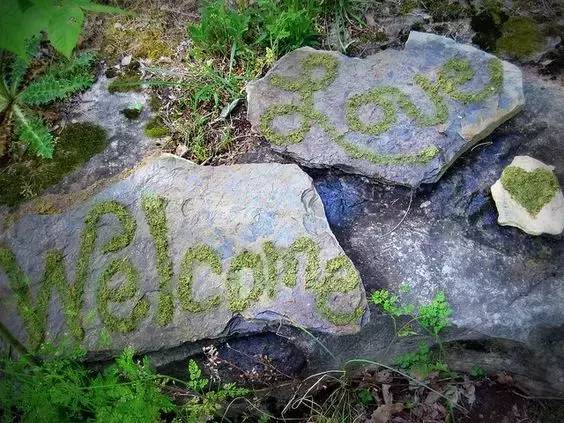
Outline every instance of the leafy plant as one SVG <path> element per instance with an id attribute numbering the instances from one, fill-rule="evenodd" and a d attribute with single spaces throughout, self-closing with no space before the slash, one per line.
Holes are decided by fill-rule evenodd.
<path id="1" fill-rule="evenodd" d="M 433 355 L 428 346 L 424 344 L 420 344 L 417 350 L 408 352 L 396 358 L 394 363 L 400 368 L 405 369 L 423 379 L 427 377 L 431 373 L 436 372 L 445 373 L 449 373 L 450 371 L 445 363 L 440 360 L 434 359 Z"/>
<path id="2" fill-rule="evenodd" d="M 450 317 L 452 313 L 452 309 L 449 305 L 443 292 L 439 292 L 431 302 L 432 303 L 420 307 L 419 310 L 417 319 L 422 326 L 436 336 L 445 328 L 450 324 Z"/>
<path id="3" fill-rule="evenodd" d="M 412 313 L 414 309 L 414 305 L 399 306 L 399 296 L 392 294 L 389 290 L 381 289 L 376 291 L 371 294 L 371 301 L 380 307 L 384 313 L 394 317 L 398 317 L 403 315 L 407 315 Z"/>
<path id="4" fill-rule="evenodd" d="M 191 359 L 188 364 L 189 381 L 184 381 L 155 373 L 148 358 L 136 359 L 132 348 L 126 348 L 117 359 L 98 374 L 88 369 L 82 363 L 86 353 L 68 345 L 63 345 L 56 349 L 50 346 L 42 346 L 39 353 L 43 359 L 39 362 L 29 355 L 23 355 L 20 359 L 14 360 L 7 357 L 0 357 L 0 416 L 3 422 L 41 422 L 52 423 L 81 421 L 118 422 L 159 422 L 166 412 L 178 422 L 198 423 L 211 420 L 226 400 L 248 394 L 249 390 L 238 387 L 234 384 L 226 384 L 215 390 L 211 389 L 209 380 L 203 377 L 198 365 Z M 191 398 L 182 404 L 174 403 L 169 393 L 171 389 Z"/>
<path id="5" fill-rule="evenodd" d="M 200 394 L 193 397 L 184 404 L 181 408 L 180 415 L 185 418 L 188 423 L 198 423 L 208 421 L 214 416 L 221 407 L 222 403 L 228 399 L 244 396 L 250 392 L 247 389 L 238 387 L 233 383 L 225 384 L 218 389 L 205 391 L 209 384 L 209 380 L 202 377 L 202 373 L 195 360 L 189 360 L 188 369 L 190 378 L 186 386 L 193 391 Z"/>
<path id="6" fill-rule="evenodd" d="M 12 121 L 15 125 L 15 133 L 20 141 L 28 146 L 36 154 L 41 157 L 52 158 L 54 145 L 53 138 L 42 118 L 31 110 L 31 107 L 45 105 L 57 100 L 63 100 L 75 92 L 89 87 L 93 82 L 93 77 L 90 70 L 94 57 L 92 53 L 85 53 L 59 63 L 50 67 L 41 75 L 35 78 L 24 87 L 24 80 L 38 47 L 38 40 L 34 39 L 29 43 L 27 52 L 24 57 L 14 56 L 9 60 L 5 60 L 0 81 L 0 114 L 4 116 L 5 128 Z M 6 145 L 0 145 L 0 154 L 4 152 Z"/>
<path id="7" fill-rule="evenodd" d="M 85 17 L 85 12 L 104 13 L 125 13 L 122 9 L 93 2 L 89 0 L 1 0 L 0 5 L 0 48 L 12 52 L 25 60 L 27 56 L 27 45 L 31 39 L 45 33 L 55 49 L 66 57 L 70 57 L 72 52 L 78 41 Z"/>
<path id="8" fill-rule="evenodd" d="M 206 53 L 227 55 L 231 52 L 235 53 L 237 49 L 243 47 L 245 43 L 243 39 L 248 29 L 250 19 L 250 15 L 236 11 L 227 6 L 225 1 L 221 0 L 215 0 L 204 5 L 201 11 L 201 21 L 197 24 L 188 25 L 188 34 L 196 46 Z"/>
<path id="9" fill-rule="evenodd" d="M 12 360 L 5 357 L 0 359 L 0 371 L 3 376 L 0 380 L 0 401 L 3 413 L 3 421 L 42 422 L 62 422 L 83 421 L 94 417 L 95 421 L 117 422 L 156 421 L 161 412 L 171 411 L 173 407 L 171 400 L 163 393 L 161 383 L 163 379 L 154 374 L 147 359 L 138 362 L 133 359 L 133 350 L 128 348 L 101 374 L 94 376 L 79 362 L 84 358 L 84 351 L 73 349 L 68 353 L 62 353 L 63 349 L 55 350 L 49 347 L 43 347 L 40 355 L 48 357 L 39 364 L 33 363 L 27 355 L 18 360 Z"/>

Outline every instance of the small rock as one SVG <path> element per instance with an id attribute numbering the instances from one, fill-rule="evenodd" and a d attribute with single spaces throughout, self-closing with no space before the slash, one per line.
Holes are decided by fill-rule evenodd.
<path id="1" fill-rule="evenodd" d="M 557 179 L 553 171 L 555 167 L 544 164 L 540 161 L 528 156 L 516 156 L 510 166 L 505 168 L 501 176 L 491 188 L 492 194 L 499 214 L 497 222 L 501 225 L 514 226 L 531 235 L 539 235 L 543 233 L 558 235 L 564 230 L 564 198 Z"/>
<path id="2" fill-rule="evenodd" d="M 180 157 L 183 157 L 188 151 L 188 147 L 184 144 L 179 144 L 176 149 L 175 154 Z"/>
<path id="3" fill-rule="evenodd" d="M 121 59 L 121 65 L 123 66 L 127 66 L 131 63 L 132 59 L 132 55 L 127 55 Z"/>

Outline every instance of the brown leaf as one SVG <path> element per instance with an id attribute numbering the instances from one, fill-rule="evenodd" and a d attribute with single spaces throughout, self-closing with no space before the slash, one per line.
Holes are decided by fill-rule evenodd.
<path id="1" fill-rule="evenodd" d="M 373 413 L 370 419 L 370 423 L 387 423 L 391 420 L 392 415 L 403 411 L 403 403 L 397 403 L 395 404 L 387 404 L 379 406 Z"/>

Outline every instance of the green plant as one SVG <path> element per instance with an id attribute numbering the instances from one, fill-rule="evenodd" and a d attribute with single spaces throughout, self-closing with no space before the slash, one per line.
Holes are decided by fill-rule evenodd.
<path id="1" fill-rule="evenodd" d="M 411 373 L 416 375 L 422 379 L 425 379 L 429 374 L 434 372 L 449 373 L 450 371 L 445 363 L 439 359 L 435 358 L 428 346 L 424 344 L 420 344 L 417 350 L 408 352 L 395 358 L 395 364 L 401 368 L 407 370 Z"/>
<path id="2" fill-rule="evenodd" d="M 0 83 L 0 114 L 4 115 L 4 124 L 9 128 L 9 122 L 15 122 L 15 132 L 19 140 L 30 148 L 32 152 L 43 158 L 52 158 L 54 145 L 53 138 L 42 118 L 31 110 L 32 107 L 45 105 L 57 100 L 65 99 L 73 93 L 88 87 L 93 83 L 93 77 L 90 70 L 94 57 L 92 53 L 85 53 L 51 66 L 42 74 L 24 86 L 24 80 L 39 43 L 35 40 L 29 44 L 26 59 L 16 56 L 4 61 Z M 0 145 L 0 154 L 6 151 L 6 145 Z"/>
<path id="3" fill-rule="evenodd" d="M 515 16 L 511 16 L 503 25 L 501 29 L 502 35 L 497 41 L 496 46 L 498 51 L 504 52 L 516 58 L 525 58 L 531 55 L 541 47 L 543 42 L 543 37 L 535 20 L 529 17 Z"/>
<path id="4" fill-rule="evenodd" d="M 452 313 L 452 310 L 446 299 L 444 292 L 439 292 L 429 304 L 421 306 L 419 309 L 417 319 L 422 326 L 436 336 L 445 328 L 450 324 L 450 317 Z"/>
<path id="5" fill-rule="evenodd" d="M 370 298 L 373 303 L 381 308 L 383 312 L 393 317 L 397 317 L 410 314 L 414 311 L 414 305 L 399 306 L 399 297 L 393 294 L 389 291 L 384 289 L 380 289 L 372 293 Z"/>
<path id="6" fill-rule="evenodd" d="M 189 376 L 189 380 L 187 386 L 190 390 L 198 394 L 194 396 L 181 406 L 179 413 L 188 423 L 199 423 L 209 421 L 220 409 L 222 405 L 227 399 L 245 396 L 249 393 L 248 389 L 238 387 L 233 383 L 224 384 L 216 390 L 206 390 L 210 383 L 208 379 L 202 377 L 202 373 L 195 360 L 189 360 L 188 366 Z"/>
<path id="7" fill-rule="evenodd" d="M 188 26 L 188 34 L 195 45 L 205 53 L 227 55 L 232 54 L 233 56 L 242 48 L 247 44 L 243 40 L 247 32 L 250 19 L 250 15 L 231 9 L 224 0 L 216 0 L 205 4 L 201 11 L 201 21 L 197 24 L 192 24 Z"/>
<path id="8" fill-rule="evenodd" d="M 102 13 L 125 13 L 122 9 L 92 2 L 88 0 L 1 0 L 0 5 L 0 48 L 12 52 L 25 60 L 27 56 L 27 45 L 31 39 L 45 33 L 47 37 L 55 49 L 66 57 L 70 57 L 72 52 L 78 41 L 85 17 L 85 12 Z"/>
<path id="9" fill-rule="evenodd" d="M 317 3 L 311 0 L 302 1 L 296 0 L 259 0 L 253 16 L 254 30 L 256 37 L 255 43 L 261 46 L 271 48 L 279 56 L 305 45 L 316 45 L 319 33 L 316 28 L 316 18 L 320 11 Z"/>
<path id="10" fill-rule="evenodd" d="M 27 356 L 14 360 L 4 357 L 0 359 L 0 371 L 3 376 L 0 380 L 0 401 L 2 405 L 3 421 L 42 422 L 69 422 L 93 419 L 97 421 L 116 422 L 157 421 L 161 413 L 173 410 L 173 405 L 170 399 L 163 391 L 165 378 L 154 373 L 147 358 L 140 361 L 134 360 L 134 351 L 128 348 L 109 366 L 102 373 L 96 374 L 89 371 L 81 362 L 85 352 L 64 346 L 57 349 L 44 345 L 40 352 L 43 359 L 38 365 Z M 69 353 L 63 353 L 66 349 Z"/>
<path id="11" fill-rule="evenodd" d="M 17 359 L 12 359 L 7 356 L 0 357 L 0 416 L 4 422 L 40 422 L 53 423 L 83 421 L 126 423 L 163 421 L 165 414 L 176 422 L 199 423 L 211 420 L 226 400 L 247 395 L 249 391 L 232 383 L 212 389 L 209 380 L 205 378 L 194 360 L 188 362 L 189 381 L 185 381 L 156 373 L 147 357 L 136 359 L 132 348 L 126 348 L 115 360 L 99 373 L 88 369 L 83 363 L 85 352 L 64 342 L 57 348 L 44 344 L 38 352 L 43 359 L 39 360 L 26 354 Z M 183 403 L 175 403 L 170 395 L 171 391 L 175 393 L 181 392 L 188 400 Z"/>

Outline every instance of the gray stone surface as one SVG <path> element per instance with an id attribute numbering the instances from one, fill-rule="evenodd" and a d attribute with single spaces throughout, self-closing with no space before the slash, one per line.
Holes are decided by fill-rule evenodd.
<path id="1" fill-rule="evenodd" d="M 361 272 L 366 292 L 385 287 L 399 295 L 405 303 L 421 304 L 429 300 L 439 291 L 443 291 L 453 308 L 453 327 L 444 334 L 445 347 L 456 346 L 449 355 L 449 364 L 455 369 L 468 371 L 477 365 L 492 373 L 510 371 L 515 381 L 529 392 L 539 395 L 564 395 L 564 236 L 530 236 L 516 228 L 498 226 L 495 204 L 490 194 L 490 187 L 516 155 L 529 155 L 554 166 L 559 181 L 564 180 L 564 91 L 560 84 L 544 80 L 529 71 L 524 73 L 524 89 L 526 105 L 522 113 L 499 128 L 479 146 L 468 152 L 447 171 L 438 184 L 425 186 L 414 192 L 409 213 L 399 225 L 410 203 L 411 189 L 382 185 L 357 176 L 325 171 L 310 171 L 323 202 L 331 228 L 345 251 Z M 338 367 L 351 358 L 363 358 L 390 363 L 396 355 L 415 349 L 419 342 L 435 343 L 424 336 L 415 336 L 394 340 L 393 323 L 372 305 L 370 322 L 357 334 L 345 337 L 319 336 L 338 359 L 333 359 L 305 338 L 300 347 L 308 357 L 309 366 L 304 374 Z M 272 161 L 278 158 L 262 148 L 246 160 Z M 408 284 L 411 292 L 402 294 L 401 284 Z"/>
<path id="2" fill-rule="evenodd" d="M 368 319 L 364 290 L 357 272 L 338 244 L 327 223 L 323 206 L 310 178 L 295 165 L 257 164 L 211 167 L 201 167 L 170 154 L 149 160 L 138 168 L 92 193 L 42 198 L 28 205 L 19 216 L 3 219 L 0 242 L 0 320 L 24 342 L 28 341 L 22 311 L 26 308 L 18 302 L 14 289 L 18 283 L 29 281 L 34 298 L 31 304 L 41 304 L 38 294 L 45 283 L 44 272 L 47 252 L 55 250 L 61 251 L 66 277 L 72 287 L 78 278 L 78 266 L 80 259 L 88 265 L 84 287 L 79 319 L 84 330 L 84 344 L 91 353 L 115 352 L 130 344 L 140 352 L 166 351 L 191 341 L 216 338 L 228 334 L 240 318 L 255 322 L 279 320 L 285 315 L 291 323 L 313 330 L 341 334 L 358 332 L 363 319 Z M 221 270 L 215 273 L 212 267 L 201 263 L 194 266 L 192 286 L 182 294 L 180 285 L 188 276 L 183 267 L 186 251 L 198 245 L 206 245 L 217 252 Z M 102 214 L 98 220 L 88 220 L 89 212 L 108 201 L 118 201 L 136 225 L 131 240 L 108 250 L 108 243 L 126 230 L 127 224 L 114 213 Z M 47 339 L 58 340 L 70 332 L 64 318 L 61 292 L 53 290 L 47 304 Z M 312 268 L 309 278 L 306 270 L 306 253 L 296 253 L 297 273 L 295 278 L 286 279 L 285 264 L 289 246 L 305 236 L 319 247 L 319 259 L 307 264 Z M 107 279 L 108 290 L 104 291 L 101 279 L 114 262 L 124 264 L 128 259 L 140 278 L 128 289 L 124 272 Z M 166 231 L 151 230 L 151 218 L 159 220 L 157 211 L 147 212 L 142 199 L 165 198 Z M 264 285 L 244 265 L 237 268 L 232 264 L 246 255 L 245 251 L 261 255 L 258 270 L 264 277 Z M 159 324 L 159 301 L 166 292 L 172 293 L 174 309 L 172 321 L 164 325 Z M 197 312 L 187 310 L 182 299 L 190 297 L 198 303 L 219 295 L 219 303 Z M 110 320 L 119 318 L 128 319 L 137 311 L 141 317 L 132 329 L 124 330 Z M 279 255 L 270 271 L 265 251 L 265 242 L 272 242 Z M 79 254 L 89 233 L 96 238 L 92 254 Z M 252 297 L 251 288 L 259 290 L 246 306 L 233 307 L 231 299 Z M 9 265 L 10 250 L 24 274 L 14 276 L 14 267 Z M 331 313 L 354 313 L 350 319 L 337 321 Z M 106 310 L 101 297 L 110 292 Z M 172 274 L 166 272 L 169 256 L 172 264 Z M 233 276 L 240 276 L 240 285 L 236 285 Z M 93 223 L 91 233 L 86 230 L 89 221 Z M 165 241 L 161 242 L 158 233 L 164 234 Z"/>
<path id="3" fill-rule="evenodd" d="M 155 140 L 144 136 L 144 128 L 152 113 L 147 103 L 149 98 L 146 93 L 132 91 L 110 93 L 107 88 L 111 80 L 101 74 L 96 82 L 88 91 L 76 98 L 68 108 L 65 118 L 65 122 L 88 122 L 102 126 L 106 130 L 108 138 L 108 147 L 101 153 L 93 157 L 86 163 L 78 169 L 65 177 L 62 182 L 47 190 L 51 193 L 66 193 L 83 189 L 89 186 L 96 181 L 113 176 L 128 168 L 135 166 L 142 158 L 147 156 L 156 149 Z M 131 120 L 125 117 L 121 112 L 125 108 L 131 107 L 136 104 L 143 105 L 143 111 L 137 119 Z"/>
<path id="4" fill-rule="evenodd" d="M 272 143 L 275 150 L 284 153 L 305 166 L 316 168 L 333 168 L 407 186 L 436 182 L 454 160 L 519 111 L 524 105 L 521 71 L 515 66 L 477 49 L 434 34 L 412 32 L 403 50 L 386 50 L 364 59 L 350 58 L 335 52 L 323 52 L 308 48 L 302 48 L 288 54 L 279 60 L 263 79 L 248 83 L 248 120 Z M 355 102 L 354 97 L 382 87 L 394 87 L 379 96 L 376 104 L 374 99 L 360 98 Z M 322 56 L 327 63 L 334 61 L 337 65 L 335 77 L 327 64 L 314 64 L 307 70 L 307 60 Z M 502 80 L 498 88 L 490 84 L 492 72 L 490 65 L 499 67 Z M 469 65 L 475 75 L 469 80 L 456 83 L 468 69 L 460 70 L 461 61 Z M 460 71 L 446 71 L 443 67 L 454 59 Z M 486 93 L 480 98 L 463 98 L 466 93 Z M 421 75 L 435 88 L 422 89 Z M 435 116 L 442 106 L 444 114 Z"/>

